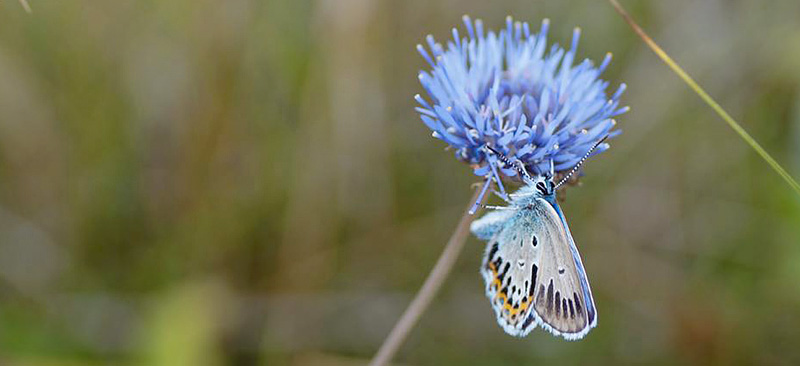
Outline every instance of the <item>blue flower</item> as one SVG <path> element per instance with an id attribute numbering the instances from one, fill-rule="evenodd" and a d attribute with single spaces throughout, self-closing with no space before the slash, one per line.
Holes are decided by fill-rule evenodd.
<path id="1" fill-rule="evenodd" d="M 445 142 L 454 149 L 456 158 L 473 166 L 475 174 L 497 183 L 503 196 L 505 192 L 500 176 L 514 177 L 518 174 L 514 167 L 504 165 L 485 146 L 490 146 L 513 161 L 519 161 L 533 174 L 549 174 L 552 166 L 556 173 L 570 170 L 601 138 L 616 136 L 620 131 L 612 130 L 616 124 L 614 117 L 626 112 L 628 108 L 619 106 L 619 99 L 625 88 L 622 83 L 610 98 L 605 91 L 610 83 L 598 78 L 612 58 L 608 53 L 598 68 L 588 59 L 574 65 L 580 30 L 575 29 L 569 51 L 555 45 L 547 46 L 548 20 L 544 20 L 538 34 L 531 33 L 528 23 L 513 22 L 509 16 L 504 31 L 485 33 L 481 20 L 473 21 L 465 15 L 464 22 L 468 37 L 461 37 L 457 29 L 452 30 L 453 38 L 445 47 L 435 42 L 432 36 L 427 36 L 428 49 L 418 44 L 417 49 L 433 69 L 419 73 L 419 80 L 429 95 L 429 101 L 419 95 L 415 96 L 422 121 L 433 131 L 433 136 Z M 609 145 L 605 143 L 597 147 L 593 155 L 607 150 Z"/>

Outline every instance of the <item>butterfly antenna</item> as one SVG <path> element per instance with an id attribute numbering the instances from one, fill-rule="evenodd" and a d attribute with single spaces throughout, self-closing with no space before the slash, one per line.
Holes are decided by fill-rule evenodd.
<path id="1" fill-rule="evenodd" d="M 513 166 L 521 176 L 523 176 L 528 179 L 532 179 L 528 173 L 521 164 L 521 162 L 517 159 L 516 163 L 509 160 L 505 155 L 486 144 L 486 148 L 496 155 L 502 162 L 508 166 Z"/>
<path id="2" fill-rule="evenodd" d="M 581 166 L 594 150 L 608 138 L 608 135 L 606 135 L 591 148 L 578 162 L 570 171 L 553 189 L 556 189 L 568 181 L 571 177 Z"/>

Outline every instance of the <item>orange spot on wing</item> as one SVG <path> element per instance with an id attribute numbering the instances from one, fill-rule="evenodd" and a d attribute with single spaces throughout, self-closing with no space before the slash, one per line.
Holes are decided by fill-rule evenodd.
<path id="1" fill-rule="evenodd" d="M 523 313 L 527 310 L 530 304 L 532 299 L 528 296 L 525 300 L 520 303 L 517 309 L 514 309 L 510 302 L 506 302 L 502 308 L 509 311 L 509 317 Z M 506 297 L 504 294 L 500 293 L 499 296 L 502 296 L 505 301 Z"/>
<path id="2" fill-rule="evenodd" d="M 501 285 L 502 285 L 498 277 L 498 270 L 494 263 L 489 262 L 489 268 L 492 272 L 492 276 L 494 279 L 492 283 L 499 292 L 499 290 Z"/>
<path id="3" fill-rule="evenodd" d="M 488 265 L 494 279 L 491 285 L 495 285 L 495 290 L 494 301 L 501 300 L 503 305 L 503 310 L 508 310 L 509 313 L 507 318 L 523 313 L 527 310 L 529 306 L 533 299 L 532 297 L 526 297 L 525 300 L 520 303 L 517 309 L 514 309 L 512 305 L 508 300 L 508 296 L 500 291 L 502 284 L 498 276 L 498 270 L 495 264 L 490 262 Z"/>

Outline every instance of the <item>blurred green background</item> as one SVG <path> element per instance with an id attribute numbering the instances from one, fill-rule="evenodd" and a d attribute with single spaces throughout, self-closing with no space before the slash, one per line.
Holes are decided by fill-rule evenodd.
<path id="1" fill-rule="evenodd" d="M 444 41 L 467 13 L 497 30 L 508 14 L 533 24 L 551 18 L 551 40 L 567 43 L 574 25 L 584 29 L 578 56 L 600 60 L 608 50 L 616 55 L 604 78 L 629 84 L 623 100 L 633 110 L 619 119 L 624 134 L 612 141 L 613 148 L 587 164 L 581 187 L 571 188 L 563 206 L 591 280 L 599 313 L 599 326 L 580 342 L 566 342 L 538 330 L 522 340 L 505 335 L 495 322 L 477 269 L 484 246 L 472 237 L 445 286 L 395 358 L 403 365 L 478 364 L 748 364 L 785 365 L 800 364 L 800 198 L 645 47 L 606 2 L 585 0 L 467 1 L 441 0 L 277 0 L 67 1 L 31 0 L 32 14 L 26 14 L 16 0 L 0 1 L 0 365 L 362 365 L 369 360 L 425 278 L 467 204 L 475 178 L 419 121 L 412 96 L 422 92 L 415 75 L 427 65 L 413 48 L 429 33 Z M 647 30 L 679 62 L 797 178 L 800 172 L 800 1 L 633 1 L 622 2 Z"/>

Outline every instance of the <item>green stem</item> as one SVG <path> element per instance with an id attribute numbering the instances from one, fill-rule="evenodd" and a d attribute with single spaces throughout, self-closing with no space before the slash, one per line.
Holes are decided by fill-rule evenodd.
<path id="1" fill-rule="evenodd" d="M 800 195 L 800 185 L 763 147 L 751 136 L 701 87 L 652 39 L 642 29 L 616 0 L 608 0 L 611 4 L 635 32 L 654 53 L 665 63 L 707 104 L 748 144 L 775 170 L 798 195 Z"/>

